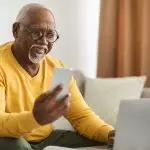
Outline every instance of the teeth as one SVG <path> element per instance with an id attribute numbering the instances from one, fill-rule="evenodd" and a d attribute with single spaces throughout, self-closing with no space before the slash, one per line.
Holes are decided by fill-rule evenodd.
<path id="1" fill-rule="evenodd" d="M 37 53 L 36 52 L 36 57 L 40 57 L 44 55 L 43 54 Z"/>
<path id="2" fill-rule="evenodd" d="M 42 49 L 37 49 L 36 53 L 40 54 L 44 54 L 44 50 Z"/>
<path id="3" fill-rule="evenodd" d="M 37 51 L 38 54 L 44 54 L 44 52 L 42 51 Z"/>

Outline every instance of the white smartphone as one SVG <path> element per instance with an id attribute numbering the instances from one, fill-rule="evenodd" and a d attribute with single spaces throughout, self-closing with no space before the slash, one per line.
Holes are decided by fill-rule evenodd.
<path id="1" fill-rule="evenodd" d="M 71 80 L 73 74 L 72 73 L 72 69 L 70 68 L 71 69 L 61 68 L 54 68 L 53 70 L 52 79 L 51 86 L 51 90 L 52 90 L 57 86 L 60 84 L 64 85 L 63 86 L 63 89 L 59 95 L 57 96 L 57 100 L 61 100 L 67 93 L 68 95 L 69 89 L 69 84 Z"/>

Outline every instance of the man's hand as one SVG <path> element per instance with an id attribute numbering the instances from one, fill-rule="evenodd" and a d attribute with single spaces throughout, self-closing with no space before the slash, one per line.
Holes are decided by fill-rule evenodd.
<path id="1" fill-rule="evenodd" d="M 63 87 L 60 85 L 56 87 L 52 92 L 48 92 L 44 93 L 37 98 L 34 105 L 33 110 L 33 114 L 37 122 L 41 125 L 45 125 L 53 122 L 63 115 L 66 111 L 69 105 L 69 100 L 70 96 L 69 94 L 65 96 L 60 100 L 57 100 L 57 98 L 58 94 L 62 91 Z"/>
<path id="2" fill-rule="evenodd" d="M 113 131 L 109 132 L 108 139 L 108 145 L 112 147 L 114 143 L 115 131 L 116 130 L 111 130 Z"/>

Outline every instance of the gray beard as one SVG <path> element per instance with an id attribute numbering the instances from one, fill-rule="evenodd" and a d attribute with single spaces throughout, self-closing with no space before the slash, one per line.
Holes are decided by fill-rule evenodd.
<path id="1" fill-rule="evenodd" d="M 36 64 L 40 63 L 40 62 L 46 55 L 47 54 L 42 54 L 40 55 L 41 56 L 33 57 L 31 53 L 32 52 L 32 48 L 35 46 L 39 46 L 35 44 L 31 46 L 29 51 L 28 56 L 29 60 L 34 64 Z M 44 46 L 43 48 L 45 48 Z"/>
<path id="2" fill-rule="evenodd" d="M 34 64 L 36 64 L 40 63 L 40 62 L 44 57 L 46 55 L 41 55 L 41 57 L 37 57 L 35 58 L 31 56 L 31 52 L 29 50 L 28 56 L 29 60 Z"/>

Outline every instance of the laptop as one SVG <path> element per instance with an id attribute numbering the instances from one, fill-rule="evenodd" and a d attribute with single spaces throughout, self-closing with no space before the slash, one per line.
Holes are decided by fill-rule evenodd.
<path id="1" fill-rule="evenodd" d="M 150 99 L 141 99 L 139 100 L 125 100 L 121 101 L 118 114 L 116 125 L 116 134 L 115 139 L 114 146 L 113 150 L 150 150 Z"/>

